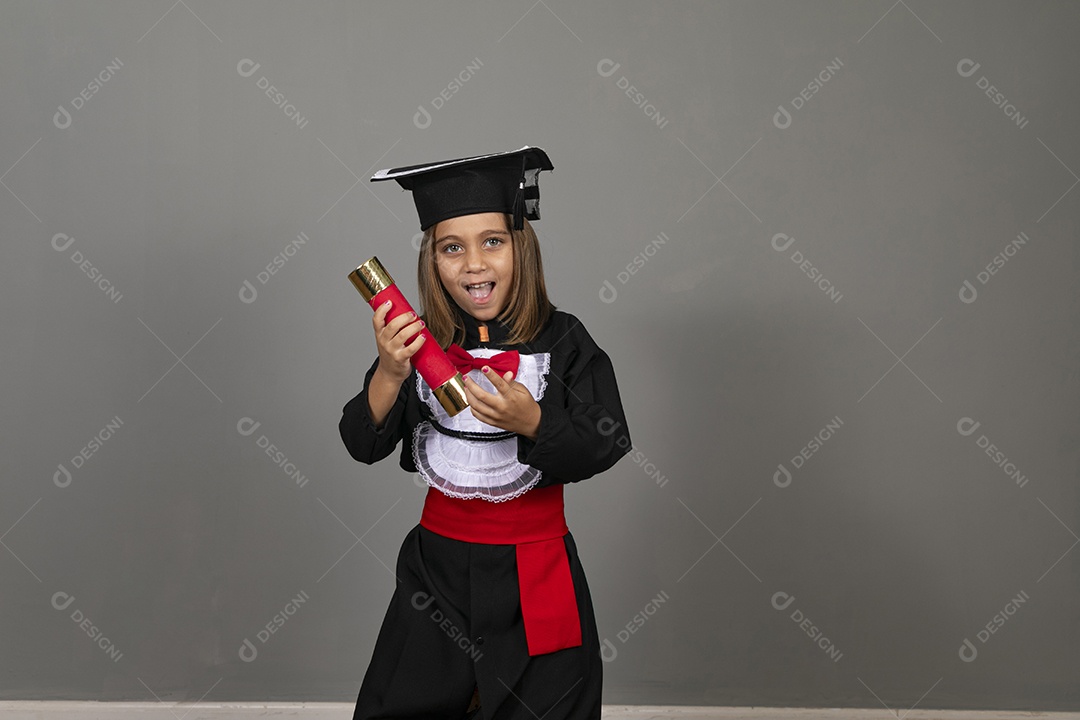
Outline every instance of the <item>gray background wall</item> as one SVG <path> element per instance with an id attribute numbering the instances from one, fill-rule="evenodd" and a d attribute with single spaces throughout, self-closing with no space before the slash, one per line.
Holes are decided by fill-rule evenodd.
<path id="1" fill-rule="evenodd" d="M 388 3 L 309 2 L 3 2 L 0 50 L 0 171 L 4 494 L 0 510 L 0 698 L 353 700 L 393 587 L 392 567 L 402 538 L 418 519 L 424 490 L 391 459 L 370 468 L 350 460 L 336 425 L 376 353 L 369 312 L 345 275 L 376 253 L 415 299 L 415 217 L 408 194 L 366 180 L 378 168 L 539 144 L 557 167 L 541 178 L 543 219 L 537 225 L 553 302 L 576 315 L 614 359 L 636 449 L 609 472 L 568 490 L 568 514 L 592 588 L 606 654 L 606 703 L 1080 709 L 1078 568 L 1078 277 L 1077 4 L 1054 2 L 578 2 Z M 260 446 L 272 443 L 290 463 L 283 467 Z"/>

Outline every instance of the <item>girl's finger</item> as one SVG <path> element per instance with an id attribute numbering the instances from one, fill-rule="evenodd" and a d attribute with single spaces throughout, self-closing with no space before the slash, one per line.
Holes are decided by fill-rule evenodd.
<path id="1" fill-rule="evenodd" d="M 503 394 L 510 388 L 506 380 L 496 372 L 493 371 L 489 366 L 482 370 L 495 387 L 499 394 Z"/>
<path id="2" fill-rule="evenodd" d="M 391 308 L 390 301 L 386 301 L 376 308 L 373 316 L 373 320 L 376 330 L 380 330 L 385 324 L 385 317 Z"/>

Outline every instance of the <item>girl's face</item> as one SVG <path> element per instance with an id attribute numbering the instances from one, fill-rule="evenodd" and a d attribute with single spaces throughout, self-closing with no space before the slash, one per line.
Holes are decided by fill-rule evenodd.
<path id="1" fill-rule="evenodd" d="M 458 306 L 478 320 L 486 321 L 494 319 L 506 305 L 513 277 L 513 255 L 512 238 L 507 226 L 505 216 L 500 213 L 483 213 L 456 217 L 439 222 L 435 228 L 435 258 L 441 282 Z"/>

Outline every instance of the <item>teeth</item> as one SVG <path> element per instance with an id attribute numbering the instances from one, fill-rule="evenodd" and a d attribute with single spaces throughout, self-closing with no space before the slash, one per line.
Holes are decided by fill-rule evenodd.
<path id="1" fill-rule="evenodd" d="M 474 285 L 468 285 L 467 287 L 472 297 L 478 299 L 483 299 L 489 296 L 494 284 L 493 282 L 487 282 Z"/>

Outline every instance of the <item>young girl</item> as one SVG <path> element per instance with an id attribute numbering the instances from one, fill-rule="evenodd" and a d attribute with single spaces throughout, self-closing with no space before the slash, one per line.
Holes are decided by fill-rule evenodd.
<path id="1" fill-rule="evenodd" d="M 547 298 L 538 241 L 528 221 L 539 219 L 537 174 L 553 167 L 542 149 L 527 147 L 514 152 L 380 171 L 371 180 L 393 179 L 412 192 L 424 233 L 417 268 L 423 316 L 401 315 L 386 323 L 389 306 L 379 306 L 372 319 L 379 355 L 365 376 L 363 390 L 345 405 L 339 428 L 351 457 L 368 465 L 389 456 L 403 439 L 399 466 L 421 475 L 429 487 L 419 524 L 407 534 L 397 559 L 395 589 L 359 693 L 353 720 L 415 718 L 526 720 L 598 719 L 601 711 L 602 661 L 589 588 L 563 513 L 563 487 L 609 469 L 631 446 L 612 364 L 575 316 L 556 310 Z M 425 340 L 417 334 L 425 324 L 463 374 L 469 407 L 450 417 L 408 360 Z"/>

